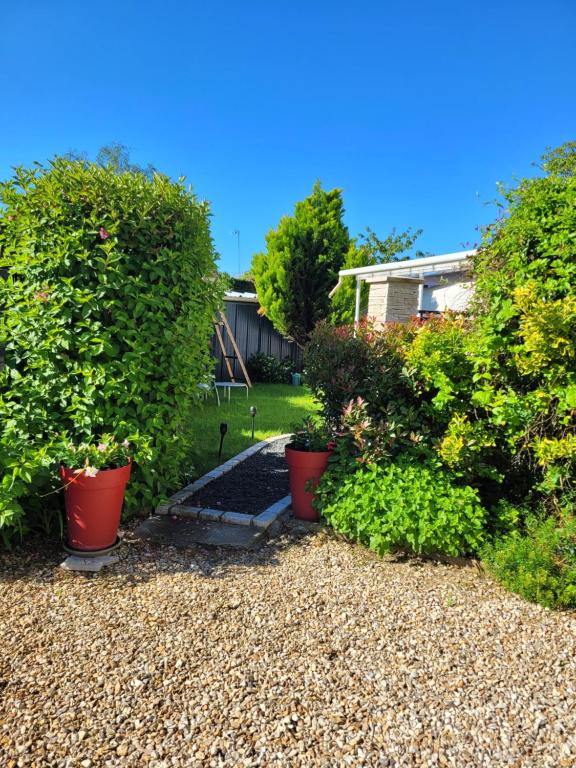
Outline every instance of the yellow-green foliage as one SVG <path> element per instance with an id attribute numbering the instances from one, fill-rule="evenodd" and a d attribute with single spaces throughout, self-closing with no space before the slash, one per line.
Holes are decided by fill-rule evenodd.
<path id="1" fill-rule="evenodd" d="M 576 456 L 576 435 L 569 434 L 562 438 L 536 438 L 533 444 L 536 455 L 540 464 L 544 466 L 554 463 L 562 459 L 574 459 Z"/>
<path id="2" fill-rule="evenodd" d="M 551 163 L 549 176 L 524 181 L 515 189 L 505 192 L 509 207 L 508 214 L 489 229 L 475 264 L 478 304 L 478 358 L 475 366 L 489 384 L 490 396 L 486 398 L 486 418 L 506 435 L 517 465 L 523 464 L 534 484 L 538 482 L 537 464 L 542 468 L 542 490 L 566 490 L 572 483 L 574 455 L 571 448 L 576 430 L 576 205 L 576 177 L 569 170 L 570 155 L 563 153 L 562 173 L 557 172 L 557 162 Z"/>
<path id="3" fill-rule="evenodd" d="M 552 300 L 538 297 L 538 286 L 532 281 L 527 284 L 516 288 L 514 292 L 514 300 L 519 312 L 519 323 L 517 337 L 520 342 L 515 351 L 515 361 L 519 371 L 525 375 L 545 375 L 553 371 L 556 377 L 563 376 L 574 369 L 576 358 L 576 295 L 568 295 L 561 299 Z"/>
<path id="4" fill-rule="evenodd" d="M 471 421 L 469 416 L 465 414 L 455 414 L 449 423 L 443 438 L 439 441 L 438 452 L 442 459 L 449 467 L 454 468 L 471 464 L 475 456 L 479 455 L 487 448 L 493 448 L 496 444 L 494 432 L 488 429 L 486 424 L 481 421 Z"/>
<path id="5" fill-rule="evenodd" d="M 427 390 L 433 393 L 432 403 L 439 412 L 444 411 L 448 405 L 451 408 L 467 407 L 472 376 L 473 362 L 469 349 L 469 322 L 463 319 L 448 315 L 438 319 L 432 319 L 421 326 L 406 351 L 406 366 L 413 370 L 415 379 Z"/>

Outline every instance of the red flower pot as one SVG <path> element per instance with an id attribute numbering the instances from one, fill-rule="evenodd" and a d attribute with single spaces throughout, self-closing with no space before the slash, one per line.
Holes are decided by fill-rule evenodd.
<path id="1" fill-rule="evenodd" d="M 125 490 L 131 471 L 131 461 L 126 465 L 116 469 L 100 470 L 95 477 L 89 477 L 83 473 L 76 473 L 71 469 L 62 466 L 59 471 L 65 487 L 65 499 L 67 526 L 67 543 L 70 548 L 86 551 L 93 551 L 110 547 L 116 542 Z"/>
<path id="2" fill-rule="evenodd" d="M 325 451 L 319 452 L 298 450 L 286 445 L 285 454 L 289 469 L 289 478 L 294 516 L 299 519 L 316 522 L 319 518 L 318 514 L 311 505 L 314 497 L 314 490 L 326 468 L 332 451 Z"/>

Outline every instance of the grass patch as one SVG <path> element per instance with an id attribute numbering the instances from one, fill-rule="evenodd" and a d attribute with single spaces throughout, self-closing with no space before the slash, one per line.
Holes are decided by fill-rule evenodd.
<path id="1" fill-rule="evenodd" d="M 224 399 L 224 393 L 220 391 L 221 406 L 219 408 L 214 394 L 200 405 L 193 426 L 196 437 L 192 461 L 194 467 L 193 478 L 199 477 L 256 442 L 268 437 L 293 431 L 293 427 L 301 422 L 303 418 L 317 411 L 319 407 L 309 390 L 305 388 L 279 384 L 256 384 L 248 391 L 248 400 L 244 389 L 232 390 L 230 403 Z M 220 435 L 219 428 L 221 422 L 228 423 L 228 432 L 225 437 L 222 458 L 218 457 Z M 251 437 L 252 420 L 248 409 L 253 405 L 257 407 L 254 441 Z"/>

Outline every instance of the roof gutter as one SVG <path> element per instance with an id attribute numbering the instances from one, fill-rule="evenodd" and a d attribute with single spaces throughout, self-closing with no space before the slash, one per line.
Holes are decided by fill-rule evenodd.
<path id="1" fill-rule="evenodd" d="M 383 273 L 399 271 L 412 272 L 422 272 L 425 268 L 440 265 L 450 265 L 461 262 L 464 266 L 471 256 L 475 255 L 476 249 L 434 256 L 375 265 L 341 270 L 339 273 L 339 285 L 342 277 L 351 276 L 366 277 Z"/>

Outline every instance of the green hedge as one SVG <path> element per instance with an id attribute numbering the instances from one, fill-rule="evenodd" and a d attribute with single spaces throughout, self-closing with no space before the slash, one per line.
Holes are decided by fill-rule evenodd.
<path id="1" fill-rule="evenodd" d="M 136 464 L 126 508 L 150 507 L 188 471 L 192 435 L 188 425 L 197 399 L 196 383 L 204 379 L 212 364 L 209 352 L 213 313 L 220 300 L 220 283 L 215 277 L 215 254 L 210 233 L 208 204 L 199 202 L 188 188 L 157 173 L 152 179 L 139 172 L 116 173 L 112 168 L 58 158 L 47 167 L 17 170 L 13 179 L 0 185 L 0 266 L 8 277 L 0 282 L 0 344 L 5 345 L 5 365 L 0 372 L 0 475 L 0 530 L 6 541 L 15 530 L 24 528 L 24 510 L 46 512 L 49 497 L 38 503 L 39 493 L 50 491 L 60 440 L 86 440 L 109 431 L 136 444 Z"/>

